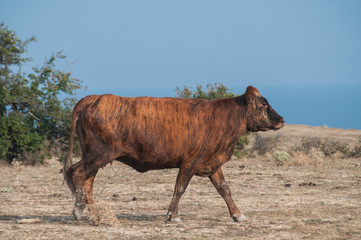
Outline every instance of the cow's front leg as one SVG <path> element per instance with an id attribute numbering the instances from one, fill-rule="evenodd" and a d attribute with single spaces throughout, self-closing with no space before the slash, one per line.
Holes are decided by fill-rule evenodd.
<path id="1" fill-rule="evenodd" d="M 235 222 L 239 222 L 247 220 L 247 219 L 240 211 L 235 204 L 231 196 L 231 192 L 229 187 L 225 179 L 222 171 L 220 167 L 214 174 L 209 177 L 211 181 L 217 190 L 220 195 L 222 196 L 225 201 L 227 205 L 232 218 Z"/>
<path id="2" fill-rule="evenodd" d="M 73 214 L 76 220 L 79 221 L 86 206 L 86 197 L 84 189 L 84 184 L 86 179 L 87 171 L 86 173 L 85 163 L 81 161 L 71 166 L 69 170 L 71 176 L 72 182 L 74 186 L 75 192 L 76 201 L 73 210 Z"/>
<path id="3" fill-rule="evenodd" d="M 168 221 L 172 221 L 181 222 L 180 218 L 176 217 L 178 216 L 178 211 L 179 201 L 181 197 L 185 191 L 190 181 L 194 174 L 194 172 L 191 168 L 187 168 L 183 167 L 182 169 L 181 167 L 178 173 L 175 186 L 172 200 L 167 214 L 169 217 Z"/>

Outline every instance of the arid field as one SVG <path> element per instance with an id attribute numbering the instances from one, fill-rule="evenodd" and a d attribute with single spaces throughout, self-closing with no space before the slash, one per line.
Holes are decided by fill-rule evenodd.
<path id="1" fill-rule="evenodd" d="M 25 166 L 16 163 L 9 165 L 2 163 L 0 167 L 0 239 L 168 239 L 361 239 L 361 161 L 354 149 L 361 144 L 361 130 L 347 130 L 297 125 L 287 125 L 279 131 L 271 131 L 249 136 L 250 143 L 247 147 L 247 157 L 234 158 L 223 166 L 223 171 L 231 189 L 233 198 L 240 209 L 248 218 L 247 222 L 235 223 L 229 216 L 226 204 L 208 179 L 194 176 L 180 202 L 179 211 L 182 223 L 167 222 L 166 214 L 170 202 L 178 169 L 170 169 L 140 173 L 123 164 L 117 162 L 100 170 L 95 180 L 94 193 L 95 206 L 90 211 L 86 208 L 83 219 L 77 223 L 72 216 L 74 200 L 66 184 L 62 185 L 63 178 L 59 171 L 62 164 L 55 160 L 48 160 L 43 166 Z M 281 155 L 274 155 L 277 150 Z M 289 154 L 284 158 L 280 157 Z"/>

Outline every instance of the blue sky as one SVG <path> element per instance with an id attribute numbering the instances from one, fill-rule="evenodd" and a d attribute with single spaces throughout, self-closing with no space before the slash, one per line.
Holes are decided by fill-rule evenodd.
<path id="1" fill-rule="evenodd" d="M 242 93 L 247 85 L 253 85 L 263 90 L 273 97 L 269 89 L 287 88 L 296 93 L 298 88 L 326 87 L 343 85 L 353 89 L 359 89 L 346 104 L 360 109 L 361 97 L 356 96 L 361 90 L 361 0 L 310 0 L 294 1 L 288 0 L 208 1 L 110 1 L 40 1 L 0 0 L 0 22 L 3 22 L 23 39 L 36 36 L 39 40 L 29 46 L 28 52 L 34 59 L 34 63 L 39 65 L 53 52 L 63 50 L 69 63 L 76 62 L 70 67 L 75 77 L 83 80 L 88 89 L 87 94 L 112 92 L 121 95 L 138 96 L 142 95 L 157 96 L 175 96 L 174 88 L 178 87 L 220 82 L 233 89 L 237 93 Z M 287 111 L 286 107 L 282 106 L 282 95 L 274 93 L 274 97 L 283 111 Z M 357 110 L 352 117 L 361 122 L 361 110 Z M 324 91 L 324 97 L 335 98 L 328 95 Z M 347 89 L 341 95 L 347 97 Z"/>

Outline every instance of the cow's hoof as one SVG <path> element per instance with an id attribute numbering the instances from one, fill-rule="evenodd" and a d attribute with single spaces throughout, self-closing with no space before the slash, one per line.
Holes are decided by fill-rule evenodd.
<path id="1" fill-rule="evenodd" d="M 182 220 L 179 218 L 178 217 L 174 218 L 170 217 L 169 221 L 178 223 L 182 223 Z"/>
<path id="2" fill-rule="evenodd" d="M 245 215 L 241 214 L 242 215 L 238 217 L 234 215 L 232 217 L 235 222 L 243 222 L 248 221 L 248 219 Z"/>
<path id="3" fill-rule="evenodd" d="M 170 222 L 182 223 L 182 220 L 178 217 L 173 217 L 171 214 L 168 219 L 169 223 Z"/>
<path id="4" fill-rule="evenodd" d="M 73 210 L 73 214 L 76 221 L 82 220 L 81 219 L 82 215 L 82 211 L 80 211 L 76 206 Z"/>

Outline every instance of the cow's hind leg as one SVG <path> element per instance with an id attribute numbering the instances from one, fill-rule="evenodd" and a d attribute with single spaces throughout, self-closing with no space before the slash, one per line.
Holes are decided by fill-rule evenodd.
<path id="1" fill-rule="evenodd" d="M 227 205 L 232 218 L 235 222 L 239 222 L 247 220 L 247 219 L 240 211 L 235 204 L 231 196 L 231 192 L 229 187 L 225 179 L 222 171 L 220 167 L 214 174 L 209 177 L 211 181 L 217 190 L 220 195 L 222 196 L 225 201 Z"/>
<path id="2" fill-rule="evenodd" d="M 169 219 L 167 220 L 172 221 L 181 222 L 181 220 L 177 217 L 178 215 L 178 209 L 179 201 L 194 174 L 194 170 L 193 172 L 191 168 L 180 168 L 176 181 L 173 196 L 167 215 L 169 215 Z"/>

